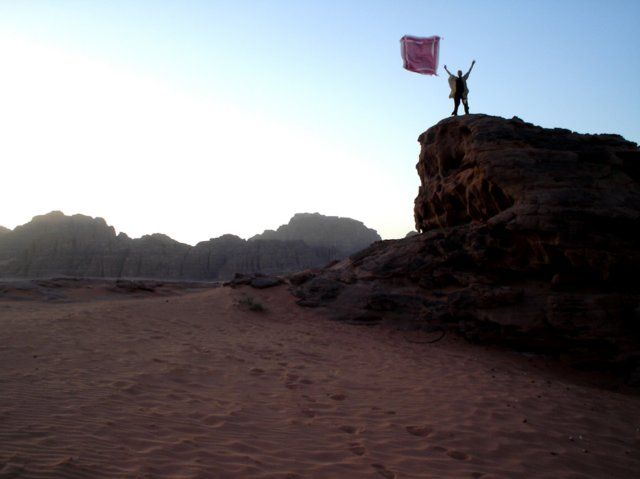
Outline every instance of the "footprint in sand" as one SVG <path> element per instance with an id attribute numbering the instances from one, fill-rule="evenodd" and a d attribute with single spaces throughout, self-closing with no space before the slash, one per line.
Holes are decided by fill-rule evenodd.
<path id="1" fill-rule="evenodd" d="M 455 451 L 449 451 L 448 450 L 447 455 L 457 460 L 466 460 L 470 458 L 467 454 L 457 451 L 453 450 Z"/>
<path id="2" fill-rule="evenodd" d="M 225 420 L 220 417 L 220 416 L 215 415 L 211 415 L 206 417 L 201 421 L 208 426 L 215 428 L 221 427 L 225 424 Z"/>
<path id="3" fill-rule="evenodd" d="M 380 464 L 371 464 L 371 466 L 375 469 L 377 473 L 386 479 L 394 479 L 396 478 L 396 474 L 385 467 L 384 465 Z"/>
<path id="4" fill-rule="evenodd" d="M 57 467 L 70 465 L 74 465 L 74 461 L 78 460 L 72 456 L 69 456 L 62 459 L 56 460 L 50 466 Z"/>
<path id="5" fill-rule="evenodd" d="M 359 443 L 350 443 L 349 447 L 349 451 L 355 455 L 361 456 L 365 454 L 366 452 L 366 448 Z"/>
<path id="6" fill-rule="evenodd" d="M 299 375 L 291 373 L 287 373 L 286 376 L 285 386 L 289 389 L 298 389 L 304 385 L 308 385 L 313 384 L 313 381 L 305 378 L 300 379 Z"/>
<path id="7" fill-rule="evenodd" d="M 358 431 L 356 427 L 348 425 L 343 425 L 338 428 L 342 431 L 349 434 L 354 434 Z"/>
<path id="8" fill-rule="evenodd" d="M 306 416 L 311 418 L 315 417 L 316 413 L 312 410 L 308 408 L 303 408 L 302 410 L 301 408 L 301 413 Z"/>
<path id="9" fill-rule="evenodd" d="M 430 451 L 435 452 L 447 452 L 447 449 L 443 447 L 439 446 L 433 446 L 429 448 Z"/>
<path id="10" fill-rule="evenodd" d="M 406 428 L 407 432 L 415 436 L 421 437 L 425 437 L 429 435 L 432 431 L 432 429 L 426 426 L 407 426 Z"/>
<path id="11" fill-rule="evenodd" d="M 137 385 L 135 384 L 124 388 L 123 391 L 124 392 L 125 392 L 132 395 L 137 395 L 141 394 L 142 391 L 140 390 L 141 388 Z"/>

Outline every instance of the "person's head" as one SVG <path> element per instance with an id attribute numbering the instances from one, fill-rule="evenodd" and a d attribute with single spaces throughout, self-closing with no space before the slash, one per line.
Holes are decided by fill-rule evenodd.
<path id="1" fill-rule="evenodd" d="M 458 77 L 461 77 L 462 76 L 462 72 L 463 71 L 459 70 L 457 71 Z"/>

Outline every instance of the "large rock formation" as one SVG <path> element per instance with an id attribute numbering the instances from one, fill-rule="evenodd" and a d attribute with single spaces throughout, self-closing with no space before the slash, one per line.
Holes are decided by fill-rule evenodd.
<path id="1" fill-rule="evenodd" d="M 0 236 L 4 234 L 9 233 L 11 230 L 5 227 L 1 226 L 0 227 Z"/>
<path id="2" fill-rule="evenodd" d="M 39 277 L 57 274 L 62 274 L 66 271 L 91 271 L 93 276 L 112 276 L 121 266 L 118 260 L 125 260 L 116 254 L 123 241 L 122 237 L 117 237 L 113 228 L 100 218 L 94 219 L 80 215 L 68 217 L 59 212 L 53 212 L 48 214 L 34 217 L 32 221 L 24 225 L 16 227 L 13 231 L 0 237 L 0 276 L 19 277 Z"/>
<path id="3" fill-rule="evenodd" d="M 257 240 L 277 240 L 286 241 L 297 240 L 302 241 L 311 246 L 324 247 L 335 251 L 337 255 L 348 255 L 361 250 L 381 239 L 376 231 L 365 226 L 362 222 L 348 218 L 321 215 L 317 213 L 300 213 L 294 215 L 288 224 L 280 226 L 277 230 L 267 230 L 260 234 L 250 238 L 250 241 Z"/>
<path id="4" fill-rule="evenodd" d="M 400 240 L 380 242 L 327 269 L 291 277 L 303 305 L 328 305 L 327 311 L 337 318 L 361 321 L 407 321 L 439 325 L 459 332 L 472 339 L 506 343 L 526 349 L 563 352 L 581 364 L 606 364 L 631 371 L 640 364 L 640 282 L 637 278 L 640 267 L 640 149 L 616 135 L 582 135 L 559 129 L 543 129 L 516 119 L 509 120 L 483 115 L 471 115 L 443 120 L 418 137 L 421 147 L 418 168 L 421 184 L 415 203 L 416 228 L 423 233 Z"/>
<path id="5" fill-rule="evenodd" d="M 133 239 L 122 233 L 116 235 L 115 230 L 102 219 L 81 215 L 67 216 L 59 211 L 36 217 L 30 222 L 0 235 L 0 277 L 29 278 L 59 276 L 160 278 L 167 279 L 221 280 L 231 278 L 236 273 L 286 274 L 306 268 L 323 266 L 332 261 L 343 258 L 348 254 L 338 248 L 306 243 L 298 239 L 271 239 L 246 241 L 236 236 L 228 235 L 202 242 L 193 247 L 176 241 L 165 235 L 155 234 Z M 335 237 L 338 244 L 348 244 L 350 239 Z M 323 216 L 317 215 L 320 222 Z"/>
<path id="6" fill-rule="evenodd" d="M 309 267 L 308 265 L 322 266 L 337 259 L 333 252 L 321 247 L 312 247 L 301 241 L 277 241 L 273 240 L 255 241 L 247 241 L 233 235 L 225 235 L 218 238 L 199 243 L 190 251 L 185 261 L 184 270 L 188 273 L 188 277 L 199 278 L 211 278 L 211 272 L 215 272 L 215 279 L 229 279 L 236 273 L 282 274 L 294 272 Z"/>

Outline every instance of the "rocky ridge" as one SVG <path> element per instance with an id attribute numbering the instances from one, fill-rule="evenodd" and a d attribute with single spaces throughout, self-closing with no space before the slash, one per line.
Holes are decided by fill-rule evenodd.
<path id="1" fill-rule="evenodd" d="M 318 213 L 298 213 L 292 217 L 288 224 L 280 226 L 277 230 L 268 230 L 249 239 L 250 241 L 261 240 L 278 240 L 283 241 L 300 240 L 311 246 L 319 246 L 329 248 L 344 253 L 351 254 L 361 250 L 376 241 L 380 242 L 381 238 L 375 230 L 366 227 L 362 222 L 352 219 L 333 216 L 325 216 Z"/>
<path id="2" fill-rule="evenodd" d="M 154 234 L 133 240 L 123 233 L 116 235 L 115 230 L 102 219 L 79 215 L 67 216 L 60 212 L 52 212 L 46 215 L 37 216 L 30 222 L 0 236 L 0 278 L 32 278 L 60 276 L 123 278 L 121 277 L 202 280 L 224 280 L 232 278 L 235 273 L 285 274 L 311 267 L 320 267 L 332 261 L 343 258 L 352 252 L 336 248 L 334 243 L 326 245 L 319 243 L 310 245 L 292 235 L 287 239 L 255 239 L 248 241 L 233 235 L 224 235 L 192 246 L 178 242 L 163 234 Z M 362 224 L 362 228 L 366 233 L 371 232 Z M 363 248 L 371 243 L 362 243 Z"/>
<path id="3" fill-rule="evenodd" d="M 459 333 L 472 340 L 495 342 L 531 351 L 543 351 L 567 355 L 577 365 L 610 368 L 624 372 L 631 382 L 640 383 L 640 283 L 637 278 L 640 262 L 640 149 L 618 135 L 582 135 L 562 129 L 544 129 L 515 118 L 510 120 L 484 115 L 471 115 L 443 120 L 418 137 L 421 149 L 417 168 L 421 183 L 414 209 L 416 228 L 422 233 L 398 240 L 382 241 L 324 270 L 307 271 L 290 277 L 302 305 L 323 307 L 335 319 L 367 323 L 385 321 L 421 327 L 439 327 Z"/>

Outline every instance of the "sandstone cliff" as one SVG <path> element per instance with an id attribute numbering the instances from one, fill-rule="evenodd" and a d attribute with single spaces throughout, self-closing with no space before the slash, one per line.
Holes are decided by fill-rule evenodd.
<path id="1" fill-rule="evenodd" d="M 300 213 L 293 216 L 288 224 L 280 226 L 277 230 L 267 230 L 260 234 L 250 238 L 250 241 L 257 240 L 300 240 L 311 246 L 323 247 L 334 250 L 337 256 L 348 255 L 361 250 L 381 239 L 376 231 L 365 226 L 362 222 L 348 218 L 321 215 L 317 213 Z"/>
<path id="2" fill-rule="evenodd" d="M 418 137 L 421 149 L 417 167 L 421 185 L 415 203 L 416 228 L 423 233 L 398 240 L 381 242 L 325 270 L 309 272 L 292 277 L 303 306 L 325 306 L 333 317 L 356 321 L 398 321 L 424 325 L 439 325 L 476 340 L 494 341 L 531 350 L 569 353 L 574 362 L 625 369 L 640 382 L 640 285 L 637 277 L 640 266 L 640 149 L 616 135 L 582 135 L 559 129 L 543 129 L 516 119 L 508 120 L 479 114 L 443 120 Z"/>
<path id="3" fill-rule="evenodd" d="M 120 255 L 118 254 L 123 240 L 115 235 L 115 230 L 100 218 L 94 219 L 80 215 L 68 217 L 59 212 L 53 212 L 49 214 L 34 217 L 32 221 L 16 228 L 11 232 L 2 236 L 0 240 L 0 276 L 21 277 L 39 277 L 66 273 L 62 271 L 90 271 L 97 276 L 111 276 L 119 269 Z"/>
<path id="4" fill-rule="evenodd" d="M 46 215 L 37 216 L 30 222 L 0 236 L 0 277 L 44 277 L 59 276 L 164 278 L 168 279 L 222 280 L 231 278 L 235 273 L 285 274 L 311 267 L 319 267 L 348 255 L 341 250 L 316 244 L 310 245 L 293 235 L 281 240 L 271 239 L 246 241 L 236 236 L 228 235 L 202 242 L 193 247 L 176 241 L 165 235 L 155 234 L 133 239 L 122 233 L 116 235 L 115 230 L 102 219 L 81 215 L 67 216 L 60 212 L 53 212 Z M 339 244 L 348 244 L 350 240 L 335 233 L 334 237 Z M 324 217 L 317 215 L 320 222 Z M 362 229 L 369 231 L 363 224 Z"/>

